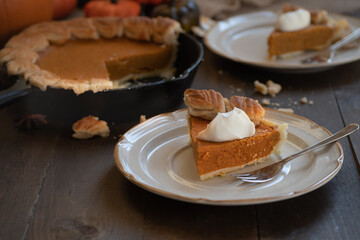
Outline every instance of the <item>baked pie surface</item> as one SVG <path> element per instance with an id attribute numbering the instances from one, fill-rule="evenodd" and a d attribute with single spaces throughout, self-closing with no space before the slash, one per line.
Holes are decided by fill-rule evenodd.
<path id="1" fill-rule="evenodd" d="M 0 64 L 6 64 L 9 75 L 21 75 L 33 85 L 45 90 L 48 86 L 56 88 L 72 89 L 77 95 L 90 90 L 94 92 L 115 88 L 116 84 L 131 79 L 154 76 L 163 74 L 168 76 L 172 69 L 172 65 L 175 60 L 177 47 L 177 37 L 182 30 L 179 23 L 169 18 L 159 17 L 153 19 L 145 17 L 118 18 L 112 17 L 104 18 L 81 18 L 59 22 L 50 22 L 40 23 L 29 27 L 19 34 L 11 38 L 0 52 Z"/>
<path id="2" fill-rule="evenodd" d="M 278 153 L 287 136 L 286 132 L 287 124 L 278 124 L 263 118 L 265 111 L 257 101 L 253 99 L 245 97 L 233 96 L 231 99 L 232 104 L 246 112 L 251 120 L 257 122 L 254 135 L 250 137 L 223 142 L 216 142 L 204 141 L 197 138 L 198 134 L 207 127 L 211 120 L 192 115 L 190 110 L 194 101 L 189 101 L 187 92 L 194 92 L 199 91 L 200 95 L 214 90 L 196 90 L 192 89 L 184 93 L 184 100 L 187 105 L 189 110 L 188 119 L 188 124 L 190 137 L 199 176 L 202 181 L 219 175 L 223 175 L 229 172 L 237 170 L 247 165 L 256 163 L 273 153 Z M 197 101 L 207 103 L 207 108 L 209 108 L 208 104 L 210 100 L 204 101 L 200 96 Z M 218 99 L 217 96 L 221 93 L 207 95 Z M 227 98 L 222 98 L 225 103 L 229 105 Z M 197 106 L 201 105 L 197 102 Z"/>
<path id="3" fill-rule="evenodd" d="M 46 50 L 41 53 L 37 64 L 40 68 L 54 73 L 63 79 L 86 80 L 94 78 L 101 79 L 122 79 L 130 74 L 151 72 L 155 69 L 162 69 L 168 66 L 171 61 L 172 53 L 172 46 L 169 45 L 163 46 L 150 42 L 142 42 L 132 41 L 126 38 L 106 39 L 101 39 L 95 41 L 87 40 L 73 40 L 64 45 L 55 45 L 49 46 Z"/>

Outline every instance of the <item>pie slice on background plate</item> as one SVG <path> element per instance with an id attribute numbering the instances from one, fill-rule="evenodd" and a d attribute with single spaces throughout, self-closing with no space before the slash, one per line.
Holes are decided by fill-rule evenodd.
<path id="1" fill-rule="evenodd" d="M 333 43 L 343 38 L 351 32 L 351 27 L 345 19 L 336 20 L 328 16 L 327 12 L 323 10 L 308 10 L 304 9 L 310 12 L 310 25 L 306 28 L 294 31 L 280 31 L 275 25 L 275 28 L 268 38 L 268 55 L 269 59 L 273 59 L 277 57 L 284 58 L 290 57 L 298 53 L 308 50 L 321 50 L 327 48 Z M 282 8 L 282 13 L 289 13 L 303 8 L 294 5 L 284 4 Z"/>

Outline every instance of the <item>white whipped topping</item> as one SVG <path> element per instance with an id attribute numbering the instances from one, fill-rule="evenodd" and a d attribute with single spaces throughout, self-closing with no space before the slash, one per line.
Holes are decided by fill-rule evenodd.
<path id="1" fill-rule="evenodd" d="M 232 111 L 224 113 L 218 113 L 216 117 L 208 124 L 207 128 L 199 133 L 197 137 L 198 139 L 206 141 L 217 142 L 231 141 L 236 139 L 240 139 L 252 136 L 255 134 L 255 126 L 253 122 L 249 118 L 247 114 L 242 110 L 235 107 Z"/>
<path id="2" fill-rule="evenodd" d="M 311 16 L 309 11 L 302 9 L 297 9 L 299 10 L 284 13 L 280 14 L 277 20 L 276 27 L 278 29 L 281 31 L 286 32 L 299 30 L 305 28 L 309 26 L 311 21 Z"/>

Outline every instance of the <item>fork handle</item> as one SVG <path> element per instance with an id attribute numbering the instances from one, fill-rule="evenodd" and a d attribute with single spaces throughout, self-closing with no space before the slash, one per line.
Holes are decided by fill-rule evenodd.
<path id="1" fill-rule="evenodd" d="M 349 34 L 344 38 L 341 40 L 333 44 L 330 48 L 331 51 L 335 51 L 347 44 L 355 40 L 360 37 L 360 28 L 357 28 Z"/>
<path id="2" fill-rule="evenodd" d="M 308 152 L 312 151 L 328 144 L 336 141 L 350 134 L 359 129 L 359 125 L 357 124 L 350 124 L 341 130 L 325 139 L 307 148 L 303 149 L 303 150 L 292 155 L 284 159 L 283 160 L 282 165 L 284 165 L 288 162 Z"/>

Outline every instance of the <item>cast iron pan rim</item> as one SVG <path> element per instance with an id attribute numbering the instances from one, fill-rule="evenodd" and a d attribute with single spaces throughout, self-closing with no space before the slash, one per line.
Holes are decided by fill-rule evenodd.
<path id="1" fill-rule="evenodd" d="M 203 47 L 201 43 L 189 34 L 185 33 L 181 33 L 184 37 L 191 41 L 194 47 L 196 47 L 199 53 L 196 60 L 185 70 L 177 77 L 168 80 L 164 79 L 158 81 L 147 83 L 143 83 L 138 85 L 132 86 L 126 88 L 110 89 L 97 92 L 100 93 L 107 93 L 105 92 L 117 93 L 126 92 L 130 90 L 139 90 L 158 86 L 159 85 L 186 80 L 189 77 L 190 73 L 196 69 L 202 60 L 203 56 Z M 27 84 L 22 76 L 18 76 L 16 83 L 9 88 L 1 91 L 2 95 L 0 107 L 3 107 L 7 105 L 6 103 L 10 102 L 14 99 L 28 94 L 32 92 L 38 92 L 42 90 L 37 87 Z M 64 92 L 73 92 L 73 89 L 65 89 L 48 87 L 47 91 Z M 91 91 L 87 91 L 79 95 L 92 93 Z M 3 92 L 10 91 L 10 94 Z M 10 90 L 12 88 L 14 89 Z"/>

